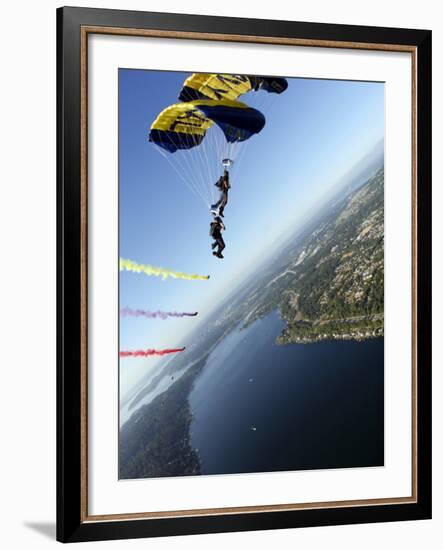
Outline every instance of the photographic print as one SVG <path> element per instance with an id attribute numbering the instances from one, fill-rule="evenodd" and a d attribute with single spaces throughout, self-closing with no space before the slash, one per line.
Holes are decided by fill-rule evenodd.
<path id="1" fill-rule="evenodd" d="M 376 82 L 291 78 L 272 76 L 137 70 L 119 68 L 119 209 L 120 289 L 119 370 L 120 390 L 119 479 L 124 479 L 384 466 L 384 83 Z"/>
<path id="2" fill-rule="evenodd" d="M 431 518 L 431 31 L 424 30 L 65 7 L 57 12 L 57 540 L 69 542 L 425 519 Z"/>

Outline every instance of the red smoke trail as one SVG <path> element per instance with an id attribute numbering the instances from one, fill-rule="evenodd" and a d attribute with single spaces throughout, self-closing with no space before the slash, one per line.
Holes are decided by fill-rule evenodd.
<path id="1" fill-rule="evenodd" d="M 169 317 L 193 317 L 198 315 L 198 312 L 189 313 L 185 312 L 173 312 L 157 311 L 153 311 L 138 309 L 132 309 L 128 307 L 120 309 L 120 313 L 122 317 L 142 317 L 154 319 L 155 318 L 166 319 Z"/>
<path id="2" fill-rule="evenodd" d="M 158 356 L 162 356 L 167 354 L 183 352 L 185 350 L 185 346 L 181 348 L 169 349 L 160 350 L 150 349 L 142 350 L 124 351 L 120 351 L 120 358 L 131 357 L 135 357 Z"/>

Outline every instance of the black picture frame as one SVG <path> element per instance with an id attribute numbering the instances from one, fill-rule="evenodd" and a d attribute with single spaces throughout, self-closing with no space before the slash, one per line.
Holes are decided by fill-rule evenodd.
<path id="1" fill-rule="evenodd" d="M 431 518 L 431 30 L 421 30 L 236 18 L 67 7 L 57 9 L 57 334 L 57 541 L 68 542 L 256 530 L 424 519 Z M 408 46 L 416 51 L 416 157 L 415 161 L 416 187 L 416 334 L 415 427 L 418 434 L 415 453 L 417 494 L 414 502 L 380 503 L 376 505 L 340 505 L 307 509 L 195 515 L 183 517 L 155 517 L 147 519 L 88 519 L 84 513 L 84 495 L 80 488 L 85 482 L 84 462 L 85 452 L 82 428 L 84 417 L 84 387 L 87 382 L 80 367 L 86 343 L 82 313 L 82 284 L 85 268 L 82 253 L 82 211 L 86 199 L 81 190 L 82 150 L 81 27 L 113 28 L 261 37 L 307 41 L 322 41 L 327 48 L 338 42 L 365 45 Z"/>

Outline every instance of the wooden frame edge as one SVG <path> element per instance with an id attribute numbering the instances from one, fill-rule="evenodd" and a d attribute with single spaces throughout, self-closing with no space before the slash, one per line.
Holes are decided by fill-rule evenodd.
<path id="1" fill-rule="evenodd" d="M 80 98 L 80 135 L 81 143 L 80 150 L 81 160 L 80 175 L 81 179 L 80 188 L 80 224 L 81 292 L 80 312 L 81 326 L 81 362 L 80 366 L 81 392 L 80 398 L 81 404 L 81 455 L 80 512 L 81 523 L 85 521 L 88 515 L 88 58 L 87 33 L 80 32 L 80 53 L 81 57 L 80 68 L 81 87 Z"/>
<path id="2" fill-rule="evenodd" d="M 107 521 L 121 521 L 152 519 L 179 518 L 186 517 L 219 516 L 237 514 L 250 514 L 276 512 L 284 511 L 311 510 L 316 510 L 371 506 L 380 506 L 388 504 L 415 504 L 417 500 L 413 497 L 398 497 L 396 498 L 338 501 L 313 502 L 309 503 L 250 506 L 182 510 L 119 514 L 92 515 L 85 518 L 85 523 L 93 523 Z"/>
<path id="3" fill-rule="evenodd" d="M 417 379 L 418 363 L 417 344 L 418 340 L 417 311 L 418 296 L 417 292 L 418 244 L 418 219 L 417 204 L 418 188 L 417 165 L 418 160 L 417 149 L 417 76 L 417 48 L 415 47 L 411 55 L 411 93 L 412 97 L 411 114 L 411 146 L 412 150 L 411 169 L 411 199 L 412 203 L 411 210 L 411 250 L 412 260 L 411 273 L 412 293 L 411 297 L 412 331 L 412 354 L 411 377 L 412 394 L 411 417 L 412 449 L 411 465 L 412 471 L 412 495 L 417 503 L 418 497 L 418 420 L 417 395 Z"/>
<path id="4" fill-rule="evenodd" d="M 331 40 L 307 39 L 279 37 L 236 34 L 213 33 L 193 31 L 178 31 L 142 29 L 119 27 L 114 27 L 87 25 L 82 25 L 82 32 L 89 34 L 122 35 L 144 37 L 211 41 L 236 42 L 295 46 L 333 48 L 367 50 L 375 50 L 401 52 L 414 52 L 416 46 L 404 45 L 400 44 L 396 45 L 365 42 L 358 42 Z"/>

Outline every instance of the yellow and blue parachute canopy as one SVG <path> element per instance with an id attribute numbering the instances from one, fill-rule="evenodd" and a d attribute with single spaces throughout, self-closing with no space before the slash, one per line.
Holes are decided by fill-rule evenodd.
<path id="1" fill-rule="evenodd" d="M 285 91 L 289 85 L 285 78 L 277 77 L 254 76 L 230 74 L 217 74 L 195 73 L 185 80 L 184 85 L 179 95 L 179 99 L 187 102 L 200 99 L 204 99 L 223 100 L 221 99 L 235 100 L 240 96 L 252 90 L 256 91 L 260 90 L 264 90 L 270 93 L 275 93 L 279 94 Z"/>
<path id="2" fill-rule="evenodd" d="M 261 112 L 237 101 L 227 100 L 211 100 L 205 99 L 174 104 L 168 107 L 161 112 L 151 126 L 149 136 L 149 141 L 154 143 L 171 153 L 175 152 L 180 149 L 189 149 L 200 145 L 208 130 L 214 123 L 222 130 L 228 143 L 244 141 L 261 131 L 265 124 L 265 117 Z"/>

